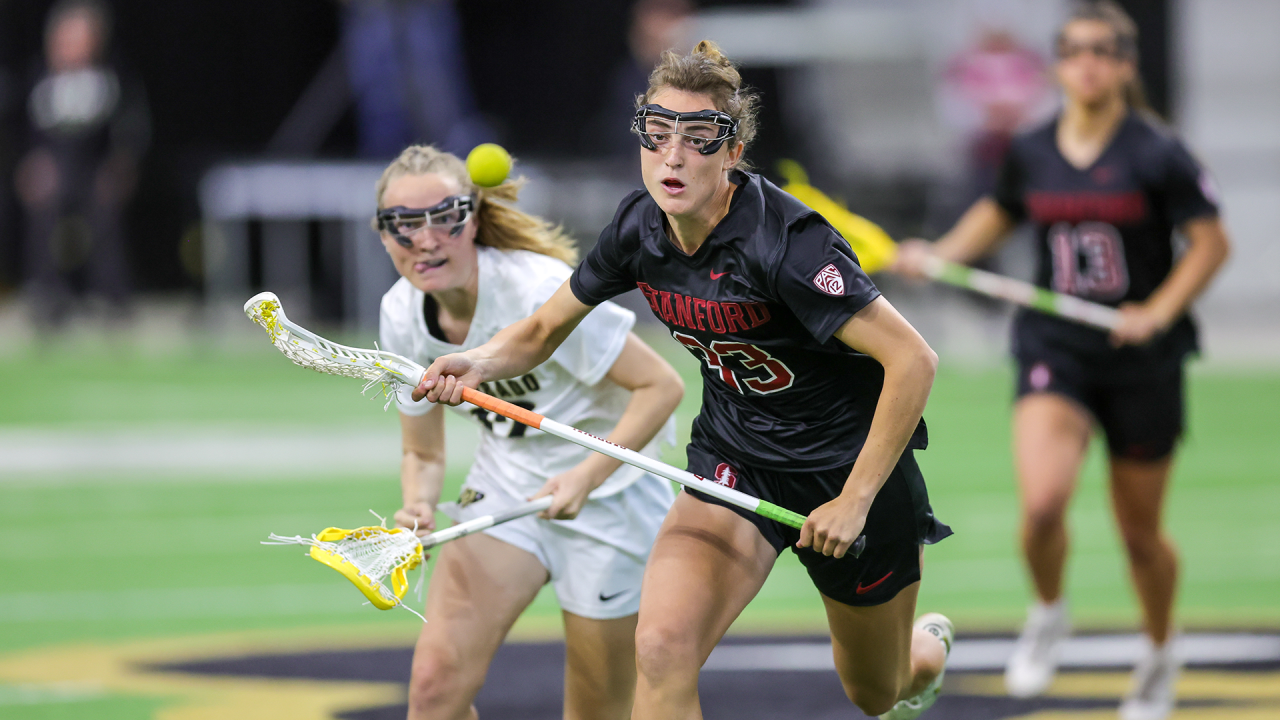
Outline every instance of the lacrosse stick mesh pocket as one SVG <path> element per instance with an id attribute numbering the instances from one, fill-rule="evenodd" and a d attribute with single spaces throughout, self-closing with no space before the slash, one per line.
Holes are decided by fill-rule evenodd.
<path id="1" fill-rule="evenodd" d="M 335 343 L 306 330 L 288 320 L 277 297 L 270 293 L 262 293 L 249 301 L 245 307 L 246 316 L 265 329 L 274 346 L 295 364 L 323 373 L 366 380 L 364 391 L 379 384 L 389 403 L 398 400 L 397 393 L 401 388 L 414 386 L 420 377 L 420 368 L 407 366 L 406 360 L 388 352 L 355 348 Z"/>
<path id="2" fill-rule="evenodd" d="M 401 605 L 401 601 L 408 588 L 407 572 L 416 568 L 424 561 L 421 543 L 413 532 L 404 528 L 387 529 L 375 525 L 350 530 L 330 527 L 310 538 L 271 535 L 270 540 L 276 543 L 307 545 L 312 558 L 338 571 L 355 585 L 375 607 L 385 610 Z M 389 577 L 391 582 L 390 589 L 385 584 Z"/>

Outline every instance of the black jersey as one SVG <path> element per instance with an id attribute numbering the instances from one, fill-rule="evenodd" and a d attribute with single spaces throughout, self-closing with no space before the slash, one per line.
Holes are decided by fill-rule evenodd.
<path id="1" fill-rule="evenodd" d="M 824 470 L 853 461 L 864 443 L 883 384 L 883 367 L 871 357 L 855 352 L 832 336 L 846 320 L 881 294 L 860 267 L 850 245 L 819 215 L 759 175 L 734 171 L 730 177 L 737 186 L 727 214 L 693 255 L 684 254 L 667 236 L 660 207 L 643 189 L 628 196 L 569 281 L 578 300 L 592 306 L 638 286 L 654 313 L 702 364 L 704 392 L 701 412 L 693 423 L 692 442 L 751 467 L 785 470 Z M 928 440 L 922 420 L 907 447 L 921 450 Z"/>
<path id="2" fill-rule="evenodd" d="M 1035 224 L 1038 238 L 1037 285 L 1114 307 L 1125 301 L 1144 301 L 1170 273 L 1174 260 L 1172 230 L 1190 219 L 1218 214 L 1210 180 L 1182 144 L 1167 131 L 1132 111 L 1124 120 L 1108 146 L 1091 166 L 1082 170 L 1070 164 L 1059 151 L 1056 138 L 1057 119 L 1016 139 L 1008 152 L 994 194 L 995 201 L 1016 220 L 1028 219 Z M 1189 317 L 1184 316 L 1163 336 L 1144 347 L 1111 348 L 1105 332 L 1025 309 L 1015 323 L 1015 353 L 1028 344 L 1047 344 L 1106 360 L 1118 380 L 1147 372 L 1152 364 L 1177 360 L 1196 348 L 1196 331 Z"/>

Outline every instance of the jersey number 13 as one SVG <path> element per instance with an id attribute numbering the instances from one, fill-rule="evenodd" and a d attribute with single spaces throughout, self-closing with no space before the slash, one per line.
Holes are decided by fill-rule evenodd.
<path id="1" fill-rule="evenodd" d="M 1065 222 L 1059 222 L 1051 227 L 1048 236 L 1053 264 L 1052 288 L 1058 292 L 1095 300 L 1110 301 L 1124 297 L 1130 286 L 1123 244 L 1118 230 L 1106 222 L 1085 222 L 1075 225 Z"/>

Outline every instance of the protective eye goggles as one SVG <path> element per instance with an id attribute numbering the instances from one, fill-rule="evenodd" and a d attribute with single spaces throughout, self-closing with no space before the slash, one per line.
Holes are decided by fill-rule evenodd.
<path id="1" fill-rule="evenodd" d="M 408 208 L 401 206 L 379 209 L 376 215 L 377 225 L 380 231 L 388 233 L 402 246 L 407 248 L 412 247 L 411 235 L 425 228 L 433 228 L 448 229 L 449 237 L 455 237 L 460 234 L 474 212 L 474 199 L 468 195 L 450 196 L 437 205 L 423 209 Z"/>
<path id="2" fill-rule="evenodd" d="M 726 113 L 714 110 L 706 110 L 690 113 L 677 113 L 655 104 L 647 104 L 637 110 L 631 131 L 638 134 L 642 146 L 651 151 L 666 150 L 679 142 L 686 148 L 707 155 L 716 153 L 724 143 L 737 135 L 739 122 Z"/>
<path id="3" fill-rule="evenodd" d="M 1058 59 L 1063 60 L 1072 59 L 1080 55 L 1087 53 L 1101 59 L 1123 60 L 1136 59 L 1136 46 L 1127 38 L 1118 38 L 1114 40 L 1089 43 L 1075 43 L 1067 41 L 1065 37 L 1059 36 L 1056 43 L 1055 52 Z"/>

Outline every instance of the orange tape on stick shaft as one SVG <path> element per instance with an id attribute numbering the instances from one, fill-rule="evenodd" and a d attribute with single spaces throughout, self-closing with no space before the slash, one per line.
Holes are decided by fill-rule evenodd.
<path id="1" fill-rule="evenodd" d="M 536 429 L 540 428 L 544 416 L 473 389 L 464 386 L 462 396 L 464 401 L 498 414 L 520 423 Z"/>

